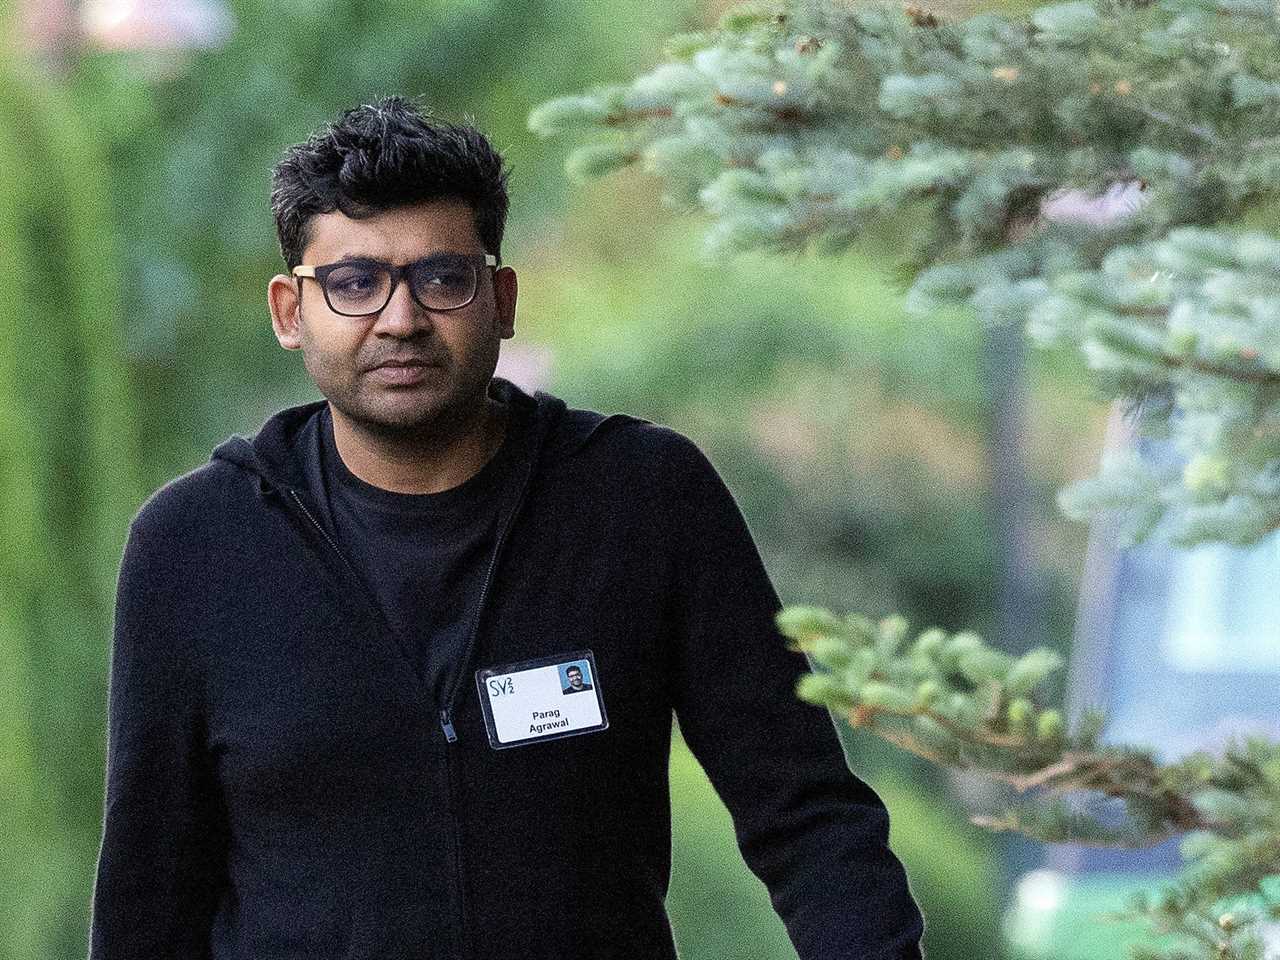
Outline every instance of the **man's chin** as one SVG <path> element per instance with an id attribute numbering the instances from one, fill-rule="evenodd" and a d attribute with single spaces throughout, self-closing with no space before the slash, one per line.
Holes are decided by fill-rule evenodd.
<path id="1" fill-rule="evenodd" d="M 453 429 L 461 419 L 454 410 L 440 404 L 403 404 L 367 405 L 352 408 L 338 404 L 333 404 L 347 421 L 363 432 L 381 439 L 399 441 L 423 439 Z"/>
<path id="2" fill-rule="evenodd" d="M 482 387 L 473 401 L 469 394 L 458 395 L 456 390 L 444 389 L 444 385 L 424 385 L 413 388 L 361 391 L 355 396 L 328 397 L 330 404 L 355 428 L 371 436 L 390 441 L 399 442 L 438 438 L 443 434 L 455 434 L 476 423 L 486 404 L 486 392 Z"/>

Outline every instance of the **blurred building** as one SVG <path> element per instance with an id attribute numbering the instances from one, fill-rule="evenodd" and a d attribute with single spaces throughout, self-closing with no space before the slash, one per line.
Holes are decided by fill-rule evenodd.
<path id="1" fill-rule="evenodd" d="M 81 46 L 110 50 L 167 51 L 219 47 L 228 40 L 234 28 L 234 20 L 223 0 L 88 0 L 78 5 L 69 0 L 19 0 L 18 9 L 23 40 L 29 48 L 55 62 L 63 60 Z"/>

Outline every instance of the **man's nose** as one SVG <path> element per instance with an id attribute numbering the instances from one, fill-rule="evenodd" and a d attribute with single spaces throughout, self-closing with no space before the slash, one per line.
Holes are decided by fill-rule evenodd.
<path id="1" fill-rule="evenodd" d="M 413 298 L 407 281 L 402 280 L 393 291 L 389 301 L 377 315 L 374 326 L 374 332 L 388 336 L 400 338 L 408 337 L 430 326 L 430 315 Z"/>

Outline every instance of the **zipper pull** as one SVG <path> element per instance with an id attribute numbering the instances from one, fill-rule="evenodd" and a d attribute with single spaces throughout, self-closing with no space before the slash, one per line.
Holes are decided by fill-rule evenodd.
<path id="1" fill-rule="evenodd" d="M 441 726 L 448 742 L 451 743 L 456 742 L 457 737 L 450 715 L 449 710 L 443 708 L 440 713 Z"/>

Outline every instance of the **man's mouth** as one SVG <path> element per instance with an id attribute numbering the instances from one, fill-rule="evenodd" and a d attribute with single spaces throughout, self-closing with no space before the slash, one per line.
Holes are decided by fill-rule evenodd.
<path id="1" fill-rule="evenodd" d="M 434 366 L 438 365 L 427 358 L 421 357 L 411 357 L 407 358 L 392 358 L 380 361 L 369 369 L 399 368 L 422 367 Z"/>
<path id="2" fill-rule="evenodd" d="M 426 377 L 428 370 L 439 365 L 424 358 L 395 358 L 382 361 L 368 371 L 374 379 L 391 386 L 406 386 L 415 385 Z"/>

